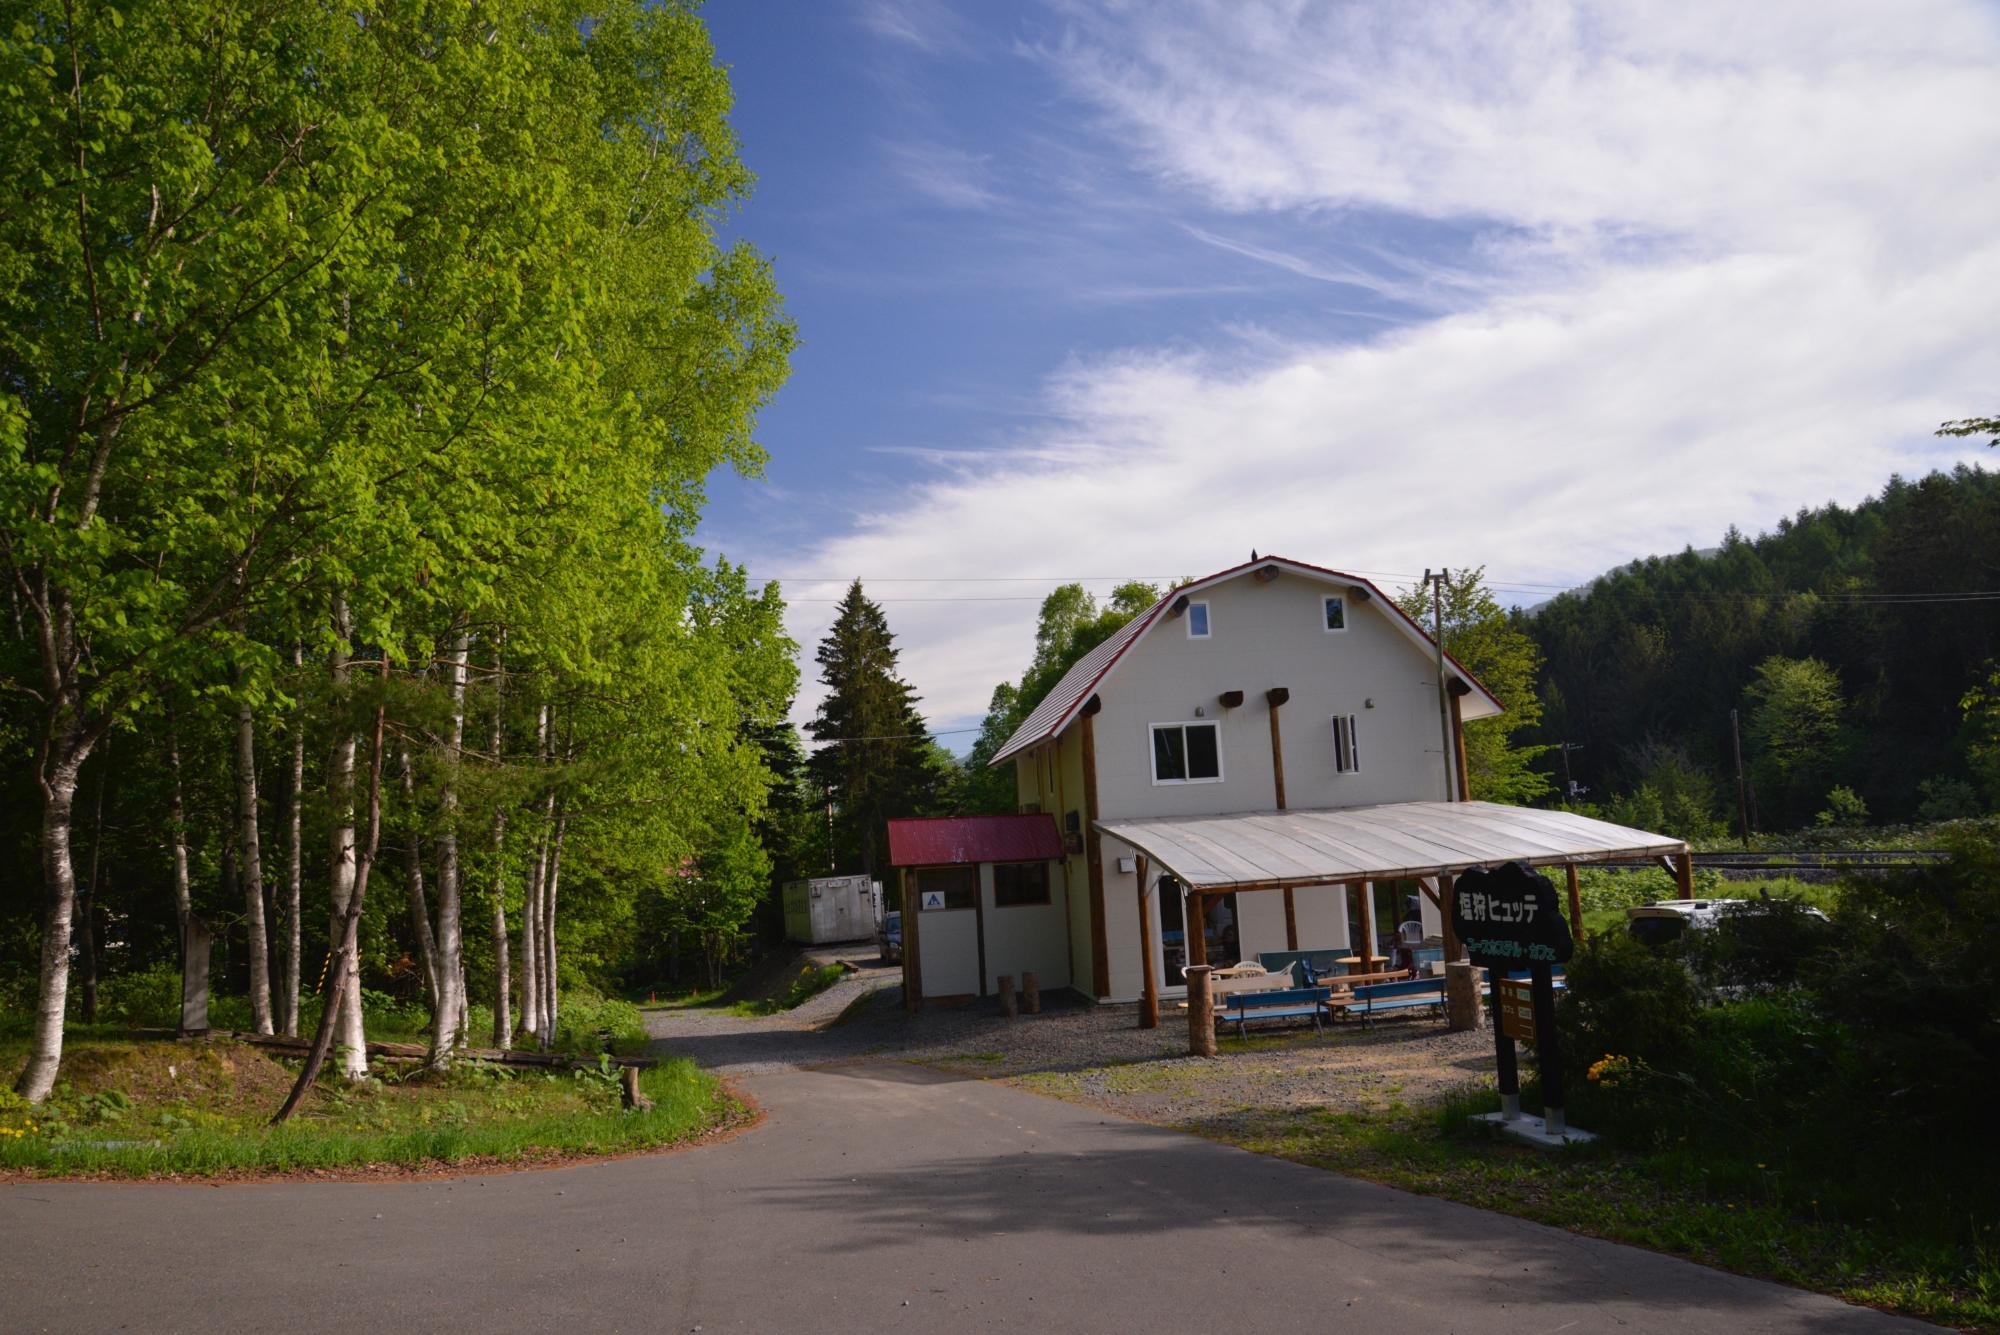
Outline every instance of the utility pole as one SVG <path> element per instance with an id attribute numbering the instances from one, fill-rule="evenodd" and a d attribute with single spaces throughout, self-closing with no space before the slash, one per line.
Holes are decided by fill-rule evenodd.
<path id="1" fill-rule="evenodd" d="M 1427 567 L 1424 576 L 1424 583 L 1431 588 L 1434 614 L 1434 643 L 1441 731 L 1445 802 L 1453 801 L 1453 763 L 1454 753 L 1443 644 L 1442 589 L 1448 575 L 1448 569 L 1441 568 L 1435 574 Z"/>
<path id="2" fill-rule="evenodd" d="M 1739 801 L 1739 816 L 1741 837 L 1745 850 L 1750 847 L 1750 823 L 1747 790 L 1741 748 L 1739 714 L 1733 707 L 1730 712 L 1737 792 Z"/>
<path id="3" fill-rule="evenodd" d="M 1564 774 L 1564 793 L 1567 800 L 1574 800 L 1584 791 L 1574 781 L 1571 772 L 1569 758 L 1571 751 L 1584 749 L 1584 744 L 1571 743 L 1566 740 L 1557 744 L 1557 748 L 1561 756 Z"/>

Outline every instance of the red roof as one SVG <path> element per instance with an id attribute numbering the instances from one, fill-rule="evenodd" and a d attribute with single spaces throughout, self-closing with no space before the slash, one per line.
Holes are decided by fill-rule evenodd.
<path id="1" fill-rule="evenodd" d="M 887 821 L 890 863 L 898 867 L 995 862 L 1045 861 L 1062 858 L 1063 852 L 1055 818 L 1047 813 L 1007 815 L 896 819 Z"/>

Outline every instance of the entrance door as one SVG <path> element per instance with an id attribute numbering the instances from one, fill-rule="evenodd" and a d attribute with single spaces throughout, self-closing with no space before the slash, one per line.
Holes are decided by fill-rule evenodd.
<path id="1" fill-rule="evenodd" d="M 1184 967 L 1189 963 L 1187 939 L 1188 922 L 1187 899 L 1184 888 L 1177 882 L 1164 878 L 1151 898 L 1156 913 L 1159 984 L 1163 992 L 1181 992 L 1185 987 Z M 1215 968 L 1225 968 L 1241 960 L 1240 935 L 1235 894 L 1209 898 L 1203 925 L 1207 964 Z"/>

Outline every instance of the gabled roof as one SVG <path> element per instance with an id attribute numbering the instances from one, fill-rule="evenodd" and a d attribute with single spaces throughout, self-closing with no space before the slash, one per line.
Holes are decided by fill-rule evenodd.
<path id="1" fill-rule="evenodd" d="M 1007 815 L 894 819 L 887 821 L 890 865 L 900 867 L 996 862 L 1047 861 L 1063 857 L 1062 844 L 1053 815 L 1045 812 Z"/>
<path id="2" fill-rule="evenodd" d="M 1170 590 L 1165 596 L 1075 663 L 988 763 L 993 766 L 1060 734 L 1133 645 L 1161 620 L 1176 600 L 1270 565 L 1324 583 L 1339 583 L 1363 587 L 1385 608 L 1389 621 L 1429 657 L 1435 653 L 1434 639 L 1375 584 L 1362 577 L 1274 555 L 1247 562 Z M 1447 663 L 1471 689 L 1463 715 L 1468 720 L 1500 714 L 1505 707 L 1454 658 L 1446 654 Z"/>

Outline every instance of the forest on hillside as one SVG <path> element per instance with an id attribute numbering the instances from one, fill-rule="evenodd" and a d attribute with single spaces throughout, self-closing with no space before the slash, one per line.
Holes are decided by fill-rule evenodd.
<path id="1" fill-rule="evenodd" d="M 1851 508 L 1835 505 L 1802 511 L 1755 538 L 1730 530 L 1716 549 L 1641 560 L 1513 619 L 1540 651 L 1542 718 L 1522 741 L 1547 748 L 1538 762 L 1560 785 L 1566 744 L 1568 776 L 1585 789 L 1582 798 L 1633 821 L 1700 837 L 1735 830 L 1738 807 L 1732 710 L 1736 710 L 1754 829 L 1785 830 L 1819 821 L 1950 819 L 1994 810 L 2000 794 L 2000 476 L 1978 466 L 1913 479 L 1891 478 L 1881 493 Z"/>

